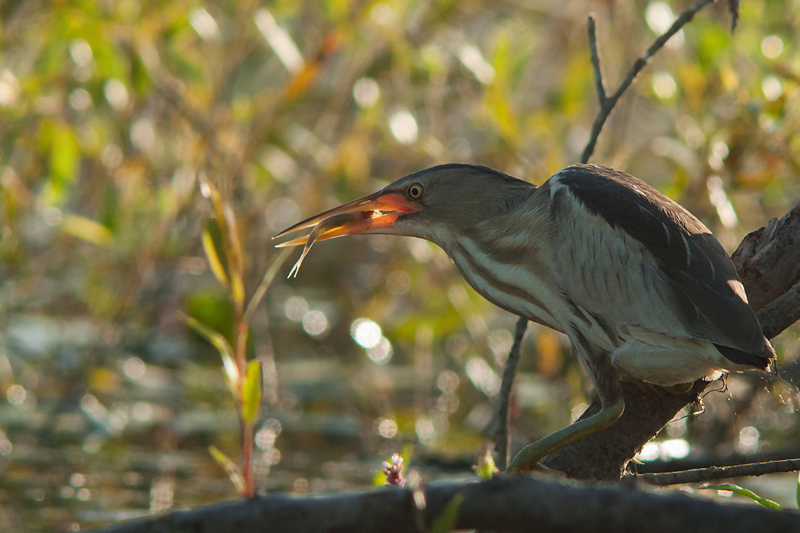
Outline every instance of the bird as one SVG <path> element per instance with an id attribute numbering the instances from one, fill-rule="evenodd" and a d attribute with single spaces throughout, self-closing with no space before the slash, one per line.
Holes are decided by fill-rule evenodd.
<path id="1" fill-rule="evenodd" d="M 535 470 L 539 461 L 553 452 L 613 424 L 625 410 L 620 382 L 624 380 L 672 388 L 701 379 L 711 381 L 728 372 L 774 369 L 775 354 L 747 300 L 745 289 L 729 256 L 707 227 L 686 209 L 636 177 L 610 167 L 580 164 L 566 167 L 538 186 L 485 166 L 457 163 L 436 166 L 407 175 L 374 193 L 306 219 L 276 235 L 275 239 L 311 227 L 311 233 L 276 245 L 280 247 L 304 245 L 303 253 L 290 274 L 294 274 L 315 242 L 355 234 L 385 234 L 417 237 L 435 243 L 447 253 L 466 282 L 487 300 L 512 313 L 565 334 L 587 370 L 602 406 L 599 412 L 524 447 L 509 464 L 508 472 Z"/>

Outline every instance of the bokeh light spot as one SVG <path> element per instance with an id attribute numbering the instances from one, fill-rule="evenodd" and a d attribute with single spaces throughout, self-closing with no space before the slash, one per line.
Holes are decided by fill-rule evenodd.
<path id="1" fill-rule="evenodd" d="M 363 77 L 356 81 L 353 86 L 353 95 L 354 99 L 359 106 L 363 108 L 368 108 L 373 106 L 378 100 L 380 96 L 380 87 L 374 79 L 367 77 Z"/>
<path id="2" fill-rule="evenodd" d="M 764 95 L 769 101 L 773 101 L 777 99 L 782 95 L 783 91 L 782 85 L 779 79 L 773 76 L 766 76 L 762 82 L 762 91 Z"/>
<path id="3" fill-rule="evenodd" d="M 327 316 L 322 312 L 317 310 L 307 312 L 302 320 L 303 329 L 310 335 L 314 336 L 319 335 L 326 331 L 328 324 Z"/>
<path id="4" fill-rule="evenodd" d="M 393 354 L 393 350 L 390 342 L 385 337 L 381 337 L 377 345 L 367 350 L 368 357 L 374 362 L 378 364 L 387 364 L 391 359 Z"/>
<path id="5" fill-rule="evenodd" d="M 123 366 L 123 370 L 126 376 L 132 379 L 138 379 L 142 378 L 145 374 L 146 370 L 146 366 L 144 362 L 138 357 L 133 356 L 128 358 L 125 362 Z"/>
<path id="6" fill-rule="evenodd" d="M 416 120 L 412 114 L 407 109 L 396 111 L 390 118 L 389 123 L 390 129 L 395 138 L 402 144 L 409 145 L 415 142 L 418 136 L 418 128 Z"/>
<path id="7" fill-rule="evenodd" d="M 296 296 L 288 298 L 284 306 L 284 313 L 287 318 L 295 322 L 302 322 L 304 317 L 309 309 L 307 301 L 301 297 Z"/>
<path id="8" fill-rule="evenodd" d="M 447 394 L 455 392 L 459 384 L 459 379 L 458 375 L 454 372 L 450 370 L 445 370 L 438 375 L 437 382 L 437 386 L 443 393 Z"/>
<path id="9" fill-rule="evenodd" d="M 771 35 L 764 38 L 761 44 L 762 53 L 769 59 L 774 59 L 780 56 L 784 48 L 782 40 L 777 35 Z"/>
<path id="10" fill-rule="evenodd" d="M 677 87 L 674 78 L 669 73 L 661 72 L 655 75 L 653 79 L 653 90 L 658 97 L 662 99 L 668 99 L 675 95 Z"/>
<path id="11" fill-rule="evenodd" d="M 397 433 L 397 426 L 396 422 L 390 419 L 382 419 L 378 425 L 378 432 L 382 437 L 387 438 L 393 438 Z"/>
<path id="12" fill-rule="evenodd" d="M 21 405 L 25 400 L 27 396 L 27 391 L 21 386 L 16 384 L 11 386 L 7 390 L 6 395 L 7 399 L 11 404 L 16 405 Z"/>
<path id="13" fill-rule="evenodd" d="M 380 326 L 371 320 L 364 318 L 359 318 L 352 323 L 351 328 L 351 336 L 358 344 L 364 348 L 369 349 L 378 346 L 382 338 L 382 332 Z"/>

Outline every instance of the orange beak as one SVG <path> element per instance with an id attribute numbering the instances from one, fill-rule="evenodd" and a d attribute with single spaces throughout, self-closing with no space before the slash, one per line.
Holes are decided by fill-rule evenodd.
<path id="1" fill-rule="evenodd" d="M 402 193 L 395 191 L 383 190 L 321 213 L 303 221 L 279 233 L 273 239 L 313 226 L 312 231 L 307 235 L 276 245 L 276 247 L 283 247 L 305 245 L 302 255 L 288 276 L 296 275 L 297 271 L 312 245 L 316 242 L 359 233 L 371 232 L 392 226 L 401 215 L 419 211 L 422 206 L 407 199 Z"/>

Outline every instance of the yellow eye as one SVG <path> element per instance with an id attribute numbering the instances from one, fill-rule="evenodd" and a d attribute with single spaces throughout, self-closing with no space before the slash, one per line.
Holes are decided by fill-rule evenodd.
<path id="1" fill-rule="evenodd" d="M 423 188 L 421 184 L 415 183 L 410 186 L 407 190 L 407 194 L 409 198 L 414 199 L 418 199 L 422 196 L 423 192 Z"/>

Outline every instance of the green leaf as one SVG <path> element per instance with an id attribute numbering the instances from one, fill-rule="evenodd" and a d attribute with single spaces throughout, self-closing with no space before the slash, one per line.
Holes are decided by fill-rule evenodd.
<path id="1" fill-rule="evenodd" d="M 263 394 L 262 385 L 262 370 L 260 361 L 256 360 L 252 360 L 247 364 L 246 375 L 242 395 L 242 418 L 245 423 L 251 423 L 255 421 L 259 414 Z"/>
<path id="2" fill-rule="evenodd" d="M 448 503 L 443 511 L 434 519 L 430 529 L 430 533 L 448 533 L 456 528 L 460 507 L 464 500 L 463 494 L 459 493 L 454 496 Z"/>
<path id="3" fill-rule="evenodd" d="M 244 495 L 245 489 L 244 479 L 238 467 L 231 459 L 215 446 L 209 446 L 209 451 L 214 458 L 226 472 L 240 495 Z"/>
<path id="4" fill-rule="evenodd" d="M 235 216 L 232 209 L 225 203 L 220 192 L 205 176 L 200 175 L 199 179 L 201 194 L 210 200 L 215 212 L 217 229 L 219 237 L 219 242 L 215 242 L 215 249 L 218 255 L 223 249 L 225 254 L 224 261 L 219 262 L 224 268 L 226 282 L 222 282 L 231 287 L 231 293 L 235 308 L 241 310 L 243 307 L 245 295 L 243 279 L 244 259 Z"/>
<path id="5" fill-rule="evenodd" d="M 237 309 L 242 309 L 244 304 L 245 294 L 243 279 L 244 265 L 244 258 L 239 237 L 237 224 L 234 212 L 228 205 L 224 205 L 223 210 L 223 214 L 227 231 L 225 236 L 226 250 L 228 261 L 228 271 L 231 282 L 231 292 L 234 305 Z"/>
<path id="6" fill-rule="evenodd" d="M 215 287 L 211 290 L 207 291 L 200 291 L 194 294 L 187 300 L 186 305 L 189 315 L 214 330 L 222 334 L 228 341 L 231 346 L 234 346 L 233 317 L 233 306 L 228 295 Z"/>
<path id="7" fill-rule="evenodd" d="M 183 313 L 179 312 L 177 316 L 212 344 L 220 353 L 229 387 L 235 398 L 238 398 L 239 371 L 233 357 L 233 352 L 228 342 L 223 335 L 195 319 Z"/>
<path id="8" fill-rule="evenodd" d="M 202 243 L 208 261 L 213 274 L 223 285 L 229 285 L 229 281 L 226 272 L 227 259 L 224 251 L 225 249 L 222 243 L 222 238 L 219 226 L 216 220 L 212 219 L 206 219 L 205 226 L 202 237 Z"/>
<path id="9" fill-rule="evenodd" d="M 767 508 L 780 510 L 781 506 L 776 502 L 759 496 L 749 490 L 734 484 L 723 484 L 719 485 L 707 486 L 700 487 L 700 489 L 717 490 L 730 491 L 747 497 Z"/>
<path id="10" fill-rule="evenodd" d="M 69 125 L 63 124 L 57 124 L 53 127 L 50 151 L 50 173 L 51 179 L 49 183 L 47 202 L 56 204 L 61 202 L 69 185 L 74 181 L 78 171 L 81 157 L 80 150 L 75 134 Z"/>
<path id="11" fill-rule="evenodd" d="M 280 268 L 293 250 L 290 248 L 284 248 L 275 258 L 265 274 L 251 299 L 243 316 L 242 322 L 246 325 L 248 325 L 255 311 L 278 272 Z"/>
<path id="12" fill-rule="evenodd" d="M 114 242 L 113 234 L 107 227 L 95 221 L 88 218 L 76 215 L 65 215 L 62 220 L 61 227 L 64 232 L 99 246 L 109 248 L 113 246 Z"/>
<path id="13" fill-rule="evenodd" d="M 478 463 L 474 468 L 479 477 L 484 480 L 492 479 L 498 471 L 489 447 L 488 445 L 478 458 Z"/>
<path id="14" fill-rule="evenodd" d="M 800 471 L 798 474 L 798 480 L 796 492 L 796 499 L 798 507 L 799 509 L 800 507 Z"/>

